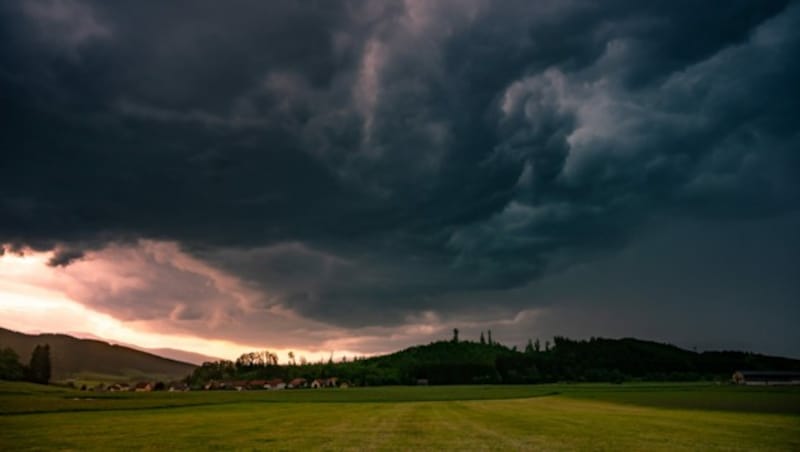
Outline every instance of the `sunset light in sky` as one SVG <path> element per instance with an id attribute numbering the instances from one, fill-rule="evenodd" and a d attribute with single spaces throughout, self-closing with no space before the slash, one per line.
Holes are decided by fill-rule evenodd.
<path id="1" fill-rule="evenodd" d="M 194 352 L 216 358 L 234 359 L 242 353 L 264 348 L 267 344 L 245 344 L 222 340 L 208 339 L 198 335 L 171 333 L 161 333 L 146 321 L 138 320 L 124 321 L 90 308 L 70 298 L 70 294 L 79 294 L 88 277 L 92 284 L 104 287 L 114 286 L 111 292 L 118 294 L 126 290 L 126 284 L 119 282 L 117 269 L 108 269 L 115 264 L 104 260 L 102 254 L 77 266 L 66 268 L 46 266 L 53 253 L 28 251 L 21 255 L 9 251 L 0 256 L 0 316 L 3 320 L 3 327 L 25 332 L 67 333 L 78 337 L 101 338 L 113 343 L 132 344 L 140 347 L 156 349 L 166 347 Z M 271 348 L 285 363 L 289 350 L 312 361 L 329 358 L 332 351 L 338 356 L 356 356 L 355 352 L 344 349 L 314 350 Z"/>

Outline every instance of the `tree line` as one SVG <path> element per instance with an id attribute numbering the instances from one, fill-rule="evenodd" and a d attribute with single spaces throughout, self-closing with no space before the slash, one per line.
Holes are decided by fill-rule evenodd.
<path id="1" fill-rule="evenodd" d="M 299 364 L 291 358 L 289 364 L 281 365 L 274 359 L 250 359 L 249 353 L 235 361 L 220 361 L 208 362 L 197 368 L 187 380 L 190 385 L 199 386 L 211 380 L 285 379 L 302 378 L 310 379 L 336 377 L 351 384 L 363 386 L 420 384 L 525 384 L 569 381 L 584 382 L 728 380 L 735 370 L 800 370 L 800 361 L 735 351 L 711 352 L 693 352 L 672 345 L 630 338 L 622 339 L 593 338 L 586 340 L 575 340 L 560 336 L 541 342 L 538 338 L 529 340 L 523 350 L 501 344 L 493 339 L 490 331 L 481 335 L 478 341 L 460 341 L 458 330 L 454 330 L 452 339 L 409 348 L 392 354 L 368 358 L 310 363 L 303 361 Z M 261 352 L 261 356 L 274 356 L 268 352 Z"/>
<path id="2" fill-rule="evenodd" d="M 20 361 L 19 355 L 12 349 L 7 347 L 0 350 L 0 380 L 21 381 L 28 381 L 41 384 L 49 384 L 51 376 L 51 369 L 50 348 L 48 344 L 43 345 L 37 345 L 32 352 L 28 365 L 24 365 Z"/>

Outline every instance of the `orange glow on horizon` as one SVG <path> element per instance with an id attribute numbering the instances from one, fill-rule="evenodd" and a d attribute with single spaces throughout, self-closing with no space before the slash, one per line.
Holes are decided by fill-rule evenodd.
<path id="1" fill-rule="evenodd" d="M 279 349 L 183 334 L 165 334 L 149 331 L 136 321 L 122 321 L 110 315 L 95 311 L 68 296 L 56 283 L 63 280 L 63 269 L 45 265 L 53 253 L 27 252 L 22 255 L 6 252 L 0 259 L 0 327 L 26 333 L 55 333 L 96 336 L 112 343 L 129 344 L 145 348 L 169 348 L 193 352 L 224 359 L 234 359 L 243 353 L 267 348 L 278 354 L 281 363 L 288 363 L 288 353 L 292 350 L 297 359 L 302 356 L 311 362 L 328 359 L 332 352 L 297 349 Z M 348 350 L 335 350 L 335 359 L 344 356 L 352 357 L 363 354 Z"/>

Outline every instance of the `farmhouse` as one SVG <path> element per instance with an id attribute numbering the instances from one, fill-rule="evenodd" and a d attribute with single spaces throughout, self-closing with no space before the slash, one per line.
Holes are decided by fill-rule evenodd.
<path id="1" fill-rule="evenodd" d="M 138 382 L 134 387 L 134 391 L 137 392 L 149 392 L 153 390 L 154 388 L 154 384 L 150 382 Z"/>
<path id="2" fill-rule="evenodd" d="M 800 385 L 800 372 L 784 371 L 735 371 L 732 377 L 732 381 L 737 384 L 750 385 Z"/>
<path id="3" fill-rule="evenodd" d="M 318 379 L 314 379 L 311 384 L 310 387 L 315 389 L 319 388 L 324 387 L 325 381 L 325 380 Z"/>
<path id="4" fill-rule="evenodd" d="M 292 380 L 287 384 L 287 388 L 291 389 L 295 389 L 307 387 L 307 383 L 306 379 L 302 378 L 296 378 Z"/>
<path id="5" fill-rule="evenodd" d="M 228 389 L 234 389 L 237 391 L 241 391 L 247 389 L 247 381 L 232 381 L 230 382 L 225 384 L 225 388 Z"/>
<path id="6" fill-rule="evenodd" d="M 249 389 L 268 389 L 268 381 L 266 380 L 252 380 L 247 383 L 248 390 Z"/>
<path id="7" fill-rule="evenodd" d="M 286 388 L 286 383 L 281 379 L 273 379 L 267 381 L 267 386 L 265 386 L 267 389 L 272 390 L 281 390 Z"/>
<path id="8" fill-rule="evenodd" d="M 171 392 L 179 392 L 188 391 L 189 387 L 186 383 L 182 382 L 171 382 L 168 386 L 168 391 Z"/>

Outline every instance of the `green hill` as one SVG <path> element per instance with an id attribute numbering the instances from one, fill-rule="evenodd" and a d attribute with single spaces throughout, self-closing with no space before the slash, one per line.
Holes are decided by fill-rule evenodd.
<path id="1" fill-rule="evenodd" d="M 419 379 L 427 380 L 431 384 L 505 383 L 527 383 L 561 381 L 618 381 L 624 379 L 663 380 L 692 380 L 730 377 L 735 370 L 800 370 L 800 361 L 791 359 L 743 352 L 696 352 L 682 349 L 673 345 L 630 338 L 616 339 L 594 338 L 587 340 L 574 340 L 556 336 L 552 349 L 519 351 L 497 343 L 487 344 L 464 341 L 459 342 L 443 341 L 413 347 L 388 355 L 370 358 L 351 364 L 336 364 L 341 374 L 359 376 L 359 369 L 363 375 L 376 375 L 388 381 L 411 383 Z"/>
<path id="2" fill-rule="evenodd" d="M 183 362 L 165 358 L 123 346 L 114 345 L 98 340 L 77 338 L 61 334 L 47 334 L 31 335 L 0 328 L 0 348 L 10 347 L 18 354 L 22 363 L 26 365 L 36 345 L 48 344 L 50 348 L 53 381 L 72 379 L 101 380 L 122 380 L 151 379 L 166 380 L 183 378 L 192 373 L 196 366 Z"/>
<path id="3" fill-rule="evenodd" d="M 190 381 L 197 386 L 210 380 L 278 378 L 291 379 L 300 377 L 308 379 L 335 377 L 343 381 L 362 386 L 409 384 L 509 384 L 563 382 L 677 381 L 728 380 L 736 370 L 800 371 L 800 360 L 733 351 L 698 353 L 667 344 L 630 338 L 616 339 L 594 338 L 587 340 L 575 340 L 555 336 L 552 346 L 538 347 L 532 343 L 523 352 L 498 343 L 484 343 L 465 341 L 440 341 L 408 348 L 391 354 L 340 362 L 310 363 L 303 365 L 250 365 L 225 361 L 204 364 L 193 373 Z"/>
<path id="4" fill-rule="evenodd" d="M 631 338 L 616 339 L 594 338 L 587 341 L 579 341 L 557 336 L 553 356 L 553 363 L 561 374 L 571 378 L 592 373 L 596 369 L 615 370 L 629 376 L 656 379 L 668 379 L 670 374 L 679 378 L 683 374 L 718 375 L 729 375 L 736 370 L 800 370 L 800 360 L 738 351 L 708 351 L 700 353 L 679 348 L 673 345 Z"/>

